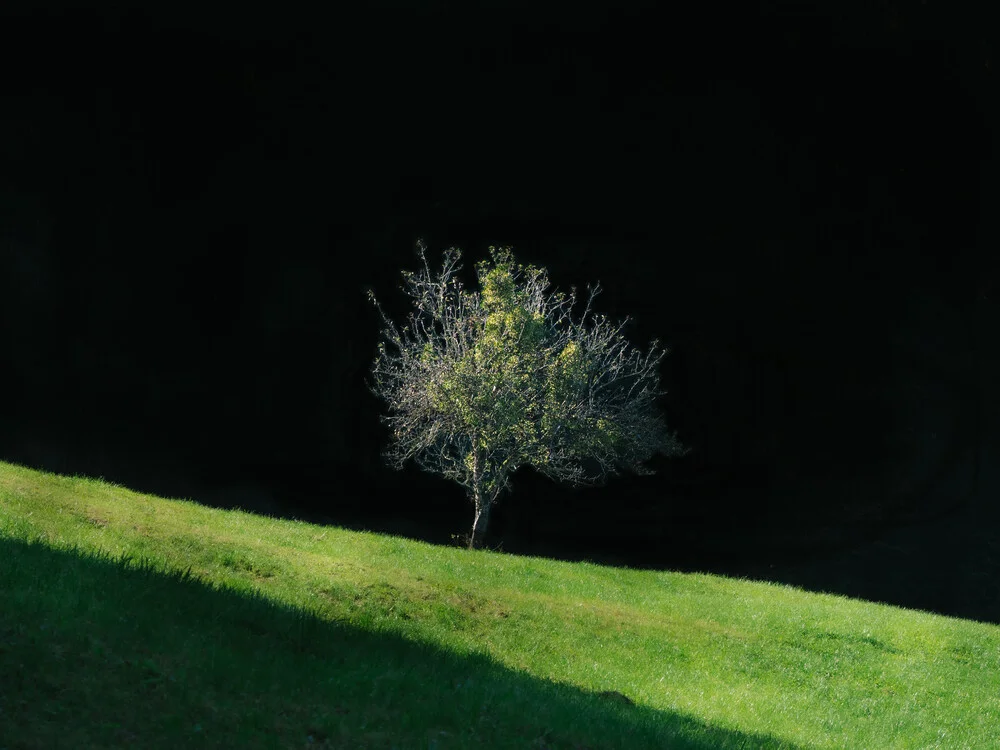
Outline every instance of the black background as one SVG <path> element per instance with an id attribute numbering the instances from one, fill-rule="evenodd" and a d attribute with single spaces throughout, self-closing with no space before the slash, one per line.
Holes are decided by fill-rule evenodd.
<path id="1" fill-rule="evenodd" d="M 35 467 L 107 478 L 142 491 L 444 542 L 471 525 L 471 507 L 460 488 L 412 469 L 396 474 L 383 466 L 380 405 L 364 386 L 380 329 L 366 289 L 401 317 L 400 270 L 415 267 L 415 241 L 463 248 L 468 272 L 490 245 L 511 245 L 520 260 L 544 266 L 559 289 L 600 282 L 599 311 L 634 319 L 628 334 L 641 348 L 657 337 L 672 349 L 662 368 L 665 418 L 692 453 L 657 463 L 654 478 L 619 478 L 603 489 L 566 489 L 523 470 L 495 512 L 487 543 L 511 552 L 761 577 L 1000 622 L 997 451 L 996 198 L 997 80 L 989 22 L 942 3 L 746 3 L 736 6 L 576 5 L 435 2 L 316 7 L 6 3 L 0 31 L 0 311 L 2 315 L 0 457 Z"/>

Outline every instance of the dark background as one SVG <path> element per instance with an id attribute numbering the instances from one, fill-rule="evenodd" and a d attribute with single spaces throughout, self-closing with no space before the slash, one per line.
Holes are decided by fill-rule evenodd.
<path id="1" fill-rule="evenodd" d="M 657 464 L 654 478 L 621 478 L 600 489 L 565 489 L 523 470 L 495 511 L 486 543 L 509 552 L 751 576 L 1000 622 L 1000 502 L 997 325 L 997 64 L 990 23 L 943 2 L 691 4 L 680 8 L 643 4 L 417 3 L 249 6 L 7 2 L 0 25 L 0 387 L 0 458 L 47 470 L 101 476 L 142 491 L 444 542 L 471 525 L 472 511 L 460 488 L 413 469 L 396 474 L 383 466 L 379 404 L 364 386 L 380 331 L 366 289 L 401 316 L 400 270 L 415 267 L 415 241 L 463 248 L 469 271 L 490 245 L 511 245 L 520 260 L 545 266 L 560 289 L 600 282 L 599 311 L 634 319 L 628 335 L 643 349 L 656 336 L 672 349 L 663 364 L 664 414 L 691 454 Z"/>

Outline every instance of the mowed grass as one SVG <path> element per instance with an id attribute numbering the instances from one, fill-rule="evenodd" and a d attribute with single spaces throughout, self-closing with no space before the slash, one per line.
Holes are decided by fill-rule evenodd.
<path id="1" fill-rule="evenodd" d="M 784 587 L 713 576 L 630 570 L 446 547 L 156 498 L 97 480 L 56 476 L 0 462 L 0 749 L 121 747 L 318 748 L 993 748 L 1000 742 L 1000 627 Z"/>

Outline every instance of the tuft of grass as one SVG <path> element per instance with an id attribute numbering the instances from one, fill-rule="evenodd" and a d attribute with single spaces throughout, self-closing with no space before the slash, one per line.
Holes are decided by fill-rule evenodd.
<path id="1" fill-rule="evenodd" d="M 779 586 L 713 576 L 622 569 L 436 546 L 393 537 L 258 516 L 145 495 L 98 480 L 52 475 L 0 462 L 0 748 L 178 747 L 491 748 L 979 748 L 992 746 L 1000 719 L 1000 627 Z"/>

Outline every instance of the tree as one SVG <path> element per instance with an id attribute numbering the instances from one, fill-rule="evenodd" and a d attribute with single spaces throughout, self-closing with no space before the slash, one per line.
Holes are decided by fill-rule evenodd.
<path id="1" fill-rule="evenodd" d="M 418 241 L 418 254 L 423 266 L 418 272 L 403 272 L 404 290 L 415 306 L 402 329 L 397 327 L 369 291 L 385 325 L 372 371 L 371 392 L 388 403 L 389 413 L 382 419 L 391 430 L 392 442 L 385 455 L 396 469 L 413 459 L 419 467 L 465 486 L 475 511 L 468 548 L 477 546 L 487 528 L 490 510 L 517 469 L 527 465 L 555 480 L 579 485 L 601 483 L 625 468 L 641 474 L 653 473 L 642 464 L 657 453 L 669 456 L 686 453 L 674 435 L 668 433 L 654 403 L 660 395 L 658 367 L 665 353 L 655 340 L 645 356 L 630 346 L 621 332 L 628 321 L 616 324 L 590 311 L 599 287 L 592 288 L 581 317 L 573 317 L 577 294 L 546 293 L 550 285 L 546 270 L 517 264 L 509 248 L 490 248 L 490 260 L 476 264 L 480 292 L 466 292 L 459 278 L 461 251 L 455 248 L 444 251 L 442 269 L 435 275 L 428 264 L 425 245 Z"/>

